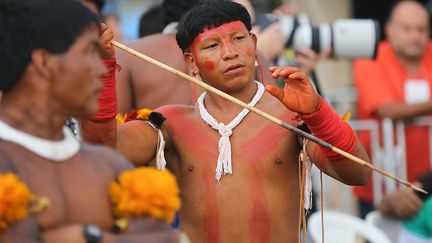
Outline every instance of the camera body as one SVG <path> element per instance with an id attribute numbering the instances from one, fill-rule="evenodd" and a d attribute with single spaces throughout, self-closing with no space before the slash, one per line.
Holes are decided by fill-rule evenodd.
<path id="1" fill-rule="evenodd" d="M 308 17 L 303 14 L 290 16 L 286 15 L 279 18 L 269 17 L 269 22 L 280 21 L 282 33 L 285 39 L 285 43 L 286 47 L 296 50 L 304 48 L 309 48 L 318 53 L 326 49 L 330 49 L 332 57 L 337 58 L 375 58 L 380 38 L 380 31 L 378 22 L 371 19 L 339 19 L 331 23 L 325 23 L 321 24 L 317 27 L 310 25 Z"/>

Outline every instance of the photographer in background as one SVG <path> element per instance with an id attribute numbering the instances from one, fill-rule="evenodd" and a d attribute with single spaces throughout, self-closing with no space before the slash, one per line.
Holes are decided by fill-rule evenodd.
<path id="1" fill-rule="evenodd" d="M 291 65 L 299 67 L 305 72 L 310 75 L 315 68 L 318 62 L 323 59 L 328 58 L 330 53 L 329 48 L 319 53 L 316 52 L 310 48 L 302 48 L 296 51 L 286 48 L 286 44 L 287 40 L 284 36 L 282 28 L 284 28 L 283 24 L 277 19 L 288 15 L 292 16 L 296 14 L 297 10 L 287 4 L 282 5 L 273 10 L 272 14 L 265 14 L 253 8 L 249 1 L 243 0 L 237 0 L 235 1 L 242 4 L 248 8 L 252 8 L 255 16 L 255 24 L 252 31 L 256 34 L 259 41 L 257 43 L 257 47 L 267 59 L 272 60 L 275 64 L 282 65 Z M 280 63 L 281 58 L 289 59 L 295 62 L 290 62 Z"/>

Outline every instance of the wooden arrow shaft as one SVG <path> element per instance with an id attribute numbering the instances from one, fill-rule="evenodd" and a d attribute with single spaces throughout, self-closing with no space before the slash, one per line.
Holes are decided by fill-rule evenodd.
<path id="1" fill-rule="evenodd" d="M 113 40 L 111 44 L 126 52 L 150 63 L 179 76 L 198 85 L 206 90 L 226 99 L 263 117 L 301 136 L 337 153 L 357 163 L 367 167 L 402 184 L 412 188 L 423 193 L 428 194 L 426 191 L 407 181 L 401 179 L 365 161 L 330 144 L 283 121 L 261 110 L 247 104 L 240 100 L 217 89 L 203 82 L 167 65 L 156 60 L 141 53 L 118 42 Z"/>

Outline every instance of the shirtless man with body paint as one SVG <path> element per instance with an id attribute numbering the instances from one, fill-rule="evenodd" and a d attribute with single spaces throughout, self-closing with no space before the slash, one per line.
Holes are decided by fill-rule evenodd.
<path id="1" fill-rule="evenodd" d="M 8 229 L 0 232 L 0 243 L 83 243 L 87 242 L 84 231 L 91 223 L 93 242 L 109 243 L 158 242 L 177 242 L 176 234 L 166 223 L 159 220 L 144 218 L 132 220 L 128 231 L 121 234 L 113 232 L 115 218 L 108 192 L 108 186 L 123 171 L 133 168 L 132 164 L 112 149 L 78 142 L 69 130 L 63 127 L 70 115 L 84 120 L 98 111 L 98 96 L 102 87 L 100 80 L 107 72 L 100 59 L 113 57 L 113 49 L 105 49 L 105 43 L 111 40 L 113 34 L 107 29 L 100 29 L 98 18 L 78 1 L 64 0 L 0 0 L 0 52 L 2 56 L 0 63 L 0 89 L 3 93 L 3 100 L 0 110 L 0 173 L 14 173 L 23 181 L 36 196 L 49 198 L 49 206 L 36 214 L 31 214 L 24 220 L 11 224 Z M 7 200 L 0 203 L 4 206 Z"/>
<path id="2" fill-rule="evenodd" d="M 157 110 L 167 118 L 162 128 L 166 142 L 165 153 L 168 168 L 176 174 L 181 189 L 182 207 L 180 214 L 180 228 L 185 231 L 193 243 L 210 242 L 248 242 L 298 242 L 299 203 L 300 199 L 298 157 L 302 146 L 297 135 L 251 112 L 243 117 L 238 117 L 241 107 L 211 93 L 207 92 L 202 97 L 203 104 L 193 106 L 175 105 L 162 107 Z M 281 77 L 287 82 L 284 90 L 271 86 L 266 87 L 267 92 L 263 92 L 264 88 L 253 80 L 256 45 L 256 36 L 250 33 L 251 25 L 249 16 L 244 7 L 229 0 L 201 2 L 182 18 L 178 26 L 177 41 L 184 54 L 184 59 L 190 70 L 199 72 L 204 82 L 245 102 L 256 102 L 256 107 L 293 125 L 298 125 L 297 116 L 304 120 L 315 135 L 367 161 L 367 156 L 351 128 L 314 91 L 306 75 L 297 69 L 289 67 L 284 68 L 274 67 L 270 68 L 273 78 Z M 156 131 L 145 122 L 136 120 L 121 124 L 117 127 L 116 148 L 138 166 L 145 165 L 155 157 L 158 139 Z M 370 170 L 320 147 L 313 143 L 307 143 L 307 150 L 311 158 L 322 171 L 342 182 L 351 185 L 365 183 L 370 175 Z M 227 124 L 231 122 L 237 116 L 237 125 L 231 130 L 220 123 Z M 205 122 L 211 116 L 216 120 L 214 129 Z M 91 126 L 84 126 L 84 132 L 94 132 Z M 227 163 L 215 171 L 219 162 Z M 218 144 L 225 149 L 218 151 Z"/>

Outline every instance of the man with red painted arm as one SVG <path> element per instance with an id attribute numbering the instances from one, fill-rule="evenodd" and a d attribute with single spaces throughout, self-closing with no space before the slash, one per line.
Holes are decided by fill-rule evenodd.
<path id="1" fill-rule="evenodd" d="M 180 214 L 180 228 L 187 233 L 193 242 L 297 242 L 300 200 L 298 158 L 302 146 L 297 135 L 212 93 L 202 93 L 195 106 L 172 105 L 157 109 L 166 117 L 162 130 L 166 143 L 165 156 L 168 168 L 176 174 L 181 189 L 182 207 Z M 255 35 L 250 33 L 251 25 L 249 15 L 244 7 L 230 1 L 207 1 L 199 4 L 181 19 L 177 34 L 177 41 L 184 54 L 185 62 L 191 70 L 198 72 L 206 83 L 295 126 L 299 125 L 296 117 L 303 119 L 315 135 L 363 159 L 368 160 L 366 153 L 352 130 L 313 89 L 305 73 L 296 68 L 273 67 L 269 70 L 274 78 L 282 77 L 287 84 L 283 90 L 270 86 L 264 88 L 262 84 L 253 80 L 256 40 Z M 158 129 L 154 129 L 145 122 L 136 120 L 118 125 L 115 143 L 116 148 L 138 166 L 148 164 L 158 152 Z M 311 158 L 324 172 L 346 184 L 357 185 L 365 183 L 370 175 L 370 170 L 310 142 L 306 147 Z M 85 134 L 94 127 L 84 126 Z M 165 164 L 159 163 L 160 168 Z"/>

